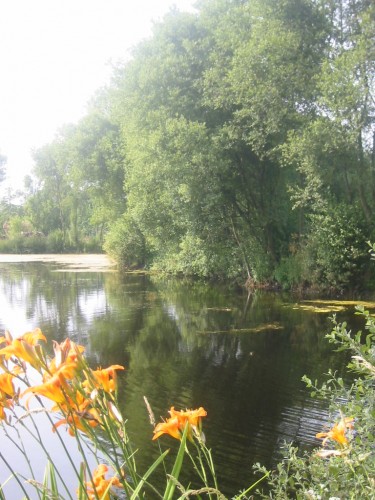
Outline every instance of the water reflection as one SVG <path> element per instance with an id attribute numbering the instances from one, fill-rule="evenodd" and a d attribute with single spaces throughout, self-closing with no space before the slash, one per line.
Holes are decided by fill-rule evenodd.
<path id="1" fill-rule="evenodd" d="M 292 308 L 294 300 L 287 294 L 265 293 L 248 294 L 243 291 L 185 281 L 161 280 L 140 275 L 129 275 L 123 278 L 114 273 L 58 272 L 52 264 L 2 264 L 0 278 L 1 329 L 8 329 L 15 335 L 39 326 L 48 338 L 60 341 L 67 336 L 86 346 L 88 358 L 93 365 L 124 364 L 128 369 L 121 377 L 120 394 L 123 410 L 129 421 L 129 430 L 137 448 L 141 467 L 146 467 L 157 454 L 156 446 L 150 442 L 152 432 L 143 400 L 146 394 L 158 420 L 173 405 L 177 408 L 204 406 L 209 413 L 205 423 L 205 433 L 215 458 L 221 486 L 224 492 L 230 495 L 252 482 L 252 463 L 259 462 L 268 466 L 280 459 L 282 442 L 293 441 L 305 448 L 317 445 L 314 436 L 326 419 L 324 404 L 311 399 L 301 380 L 303 373 L 317 379 L 332 366 L 341 373 L 346 362 L 345 355 L 334 354 L 323 336 L 330 328 L 328 314 L 320 315 Z M 176 445 L 167 437 L 167 447 Z"/>

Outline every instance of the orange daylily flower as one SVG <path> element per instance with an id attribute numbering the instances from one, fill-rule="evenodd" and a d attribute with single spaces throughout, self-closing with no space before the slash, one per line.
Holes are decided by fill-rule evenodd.
<path id="1" fill-rule="evenodd" d="M 14 356 L 29 363 L 34 367 L 39 368 L 41 364 L 40 359 L 36 350 L 37 343 L 40 339 L 46 341 L 46 339 L 39 328 L 37 328 L 32 332 L 26 332 L 23 336 L 13 339 L 7 331 L 6 336 L 0 338 L 0 342 L 5 342 L 7 345 L 0 350 L 0 355 L 4 355 L 7 360 Z"/>
<path id="2" fill-rule="evenodd" d="M 5 409 L 11 407 L 12 403 L 11 400 L 0 400 L 0 420 L 8 421 L 5 413 Z"/>
<path id="3" fill-rule="evenodd" d="M 169 412 L 172 417 L 177 417 L 183 429 L 186 422 L 187 422 L 194 427 L 196 427 L 200 424 L 201 418 L 207 416 L 207 412 L 201 407 L 195 410 L 177 411 L 172 406 Z"/>
<path id="4" fill-rule="evenodd" d="M 38 395 L 43 396 L 59 404 L 66 403 L 67 399 L 66 392 L 63 392 L 70 389 L 62 373 L 58 372 L 41 385 L 30 387 L 22 393 L 22 397 L 28 393 L 33 393 L 34 395 Z"/>
<path id="5" fill-rule="evenodd" d="M 167 419 L 165 422 L 158 423 L 154 430 L 154 435 L 152 440 L 156 440 L 158 438 L 163 434 L 167 434 L 177 439 L 181 439 L 182 436 L 178 419 L 177 417 Z"/>
<path id="6" fill-rule="evenodd" d="M 15 392 L 14 389 L 13 380 L 13 376 L 11 373 L 3 372 L 5 373 L 0 373 L 0 393 L 3 393 L 8 396 L 14 396 Z"/>
<path id="7" fill-rule="evenodd" d="M 123 487 L 118 478 L 115 476 L 109 479 L 106 479 L 105 476 L 108 471 L 108 467 L 104 464 L 100 464 L 93 472 L 93 482 L 86 482 L 87 493 L 89 500 L 94 500 L 99 497 L 102 500 L 110 500 L 110 488 L 113 486 L 120 488 Z"/>
<path id="8" fill-rule="evenodd" d="M 201 418 L 206 416 L 207 414 L 203 407 L 195 410 L 177 411 L 172 406 L 169 412 L 171 417 L 164 422 L 157 424 L 154 430 L 154 435 L 152 439 L 154 440 L 158 438 L 163 434 L 168 434 L 177 439 L 181 439 L 184 430 L 187 423 L 189 427 L 188 432 L 188 439 L 192 440 L 191 427 L 198 433 L 201 423 Z"/>
<path id="9" fill-rule="evenodd" d="M 81 413 L 87 410 L 87 409 L 92 403 L 91 399 L 86 398 L 82 395 L 80 391 L 76 391 L 75 397 L 72 393 L 65 399 L 64 402 L 51 408 L 51 410 L 56 412 L 61 411 L 65 414 L 69 414 L 73 411 L 78 412 L 76 413 Z"/>
<path id="10" fill-rule="evenodd" d="M 44 382 L 46 382 L 52 378 L 54 376 L 60 377 L 61 378 L 65 380 L 71 380 L 75 377 L 77 370 L 77 364 L 74 362 L 70 363 L 66 363 L 61 365 L 58 369 L 54 371 L 52 376 L 48 373 L 43 373 L 43 378 Z"/>
<path id="11" fill-rule="evenodd" d="M 46 337 L 43 334 L 39 328 L 35 328 L 32 332 L 27 332 L 18 338 L 18 340 L 23 340 L 29 344 L 34 346 L 37 345 L 38 341 L 41 340 L 46 341 Z M 6 343 L 7 345 L 11 345 L 14 339 L 13 338 L 11 334 L 7 331 L 6 331 L 4 336 L 0 336 L 0 343 Z"/>
<path id="12" fill-rule="evenodd" d="M 15 395 L 15 391 L 13 383 L 13 374 L 6 372 L 0 374 L 0 420 L 7 420 L 5 412 L 5 409 L 9 408 L 13 405 L 13 401 L 12 397 Z"/>
<path id="13" fill-rule="evenodd" d="M 120 365 L 113 365 L 109 367 L 104 369 L 93 370 L 92 373 L 94 380 L 94 382 L 87 380 L 82 384 L 89 389 L 91 388 L 102 389 L 106 392 L 110 393 L 116 390 L 117 386 L 117 377 L 116 370 L 124 370 L 125 368 Z"/>
<path id="14" fill-rule="evenodd" d="M 22 335 L 22 339 L 29 344 L 35 346 L 39 342 L 37 341 L 42 340 L 46 342 L 46 338 L 41 331 L 40 328 L 35 328 L 32 332 L 28 332 Z"/>
<path id="15" fill-rule="evenodd" d="M 350 417 L 343 417 L 338 423 L 334 425 L 330 431 L 316 434 L 316 438 L 323 439 L 323 447 L 329 439 L 335 441 L 340 444 L 338 445 L 345 446 L 348 444 L 348 440 L 345 434 L 346 429 L 352 429 L 353 425 L 354 419 Z"/>
<path id="16" fill-rule="evenodd" d="M 53 342 L 55 355 L 55 358 L 51 360 L 49 366 L 49 370 L 52 374 L 59 370 L 62 365 L 67 364 L 74 364 L 78 365 L 79 359 L 81 354 L 85 349 L 84 347 L 75 343 L 68 338 L 59 344 L 55 341 Z"/>
<path id="17" fill-rule="evenodd" d="M 52 431 L 54 431 L 60 426 L 65 424 L 69 426 L 68 431 L 71 436 L 75 436 L 77 429 L 87 434 L 87 427 L 84 422 L 93 428 L 98 426 L 100 422 L 100 416 L 98 412 L 95 408 L 91 408 L 91 409 L 80 412 L 76 412 L 71 415 L 68 415 L 67 418 L 59 420 L 54 426 Z"/>
<path id="18" fill-rule="evenodd" d="M 83 420 L 91 427 L 96 427 L 101 422 L 100 414 L 96 408 L 89 408 L 92 403 L 90 399 L 85 398 L 78 390 L 74 401 L 72 400 L 68 403 L 64 403 L 59 406 L 52 408 L 53 411 L 61 410 L 68 417 L 60 420 L 54 425 L 54 431 L 61 425 L 65 424 L 69 425 L 68 431 L 71 436 L 75 436 L 76 429 L 86 432 L 87 428 L 82 421 Z"/>
<path id="19" fill-rule="evenodd" d="M 0 344 L 5 343 L 7 345 L 11 344 L 13 338 L 9 331 L 6 330 L 4 333 L 4 336 L 0 336 Z"/>

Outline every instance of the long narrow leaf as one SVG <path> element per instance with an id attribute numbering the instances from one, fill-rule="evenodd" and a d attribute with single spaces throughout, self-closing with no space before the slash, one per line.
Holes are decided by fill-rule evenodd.
<path id="1" fill-rule="evenodd" d="M 269 472 L 267 472 L 267 473 L 254 483 L 244 491 L 238 495 L 237 494 L 234 498 L 234 500 L 239 500 L 243 498 L 254 488 L 267 477 L 269 476 Z"/>
<path id="2" fill-rule="evenodd" d="M 165 457 L 169 452 L 169 450 L 166 450 L 150 467 L 143 476 L 137 487 L 134 491 L 131 497 L 131 500 L 136 500 L 137 496 L 141 490 L 147 479 L 157 467 L 164 459 Z"/>
<path id="3" fill-rule="evenodd" d="M 186 423 L 183 435 L 181 441 L 180 445 L 172 471 L 171 476 L 168 481 L 164 495 L 163 500 L 171 500 L 176 486 L 176 482 L 178 479 L 181 469 L 185 452 L 187 434 L 188 432 L 188 423 Z"/>
<path id="4" fill-rule="evenodd" d="M 55 468 L 52 462 L 49 461 L 47 465 L 48 470 L 49 474 L 49 487 L 51 491 L 52 492 L 57 496 L 59 496 L 58 491 L 58 487 L 56 477 Z"/>
<path id="5" fill-rule="evenodd" d="M 87 498 L 87 495 L 86 491 L 83 486 L 85 483 L 85 472 L 86 468 L 85 463 L 82 462 L 80 466 L 80 479 L 79 486 L 77 490 L 77 494 L 78 500 L 83 500 Z"/>

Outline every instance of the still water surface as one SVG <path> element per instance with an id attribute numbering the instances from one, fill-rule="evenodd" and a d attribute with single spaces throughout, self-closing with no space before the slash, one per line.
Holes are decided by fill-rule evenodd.
<path id="1" fill-rule="evenodd" d="M 320 444 L 313 437 L 327 422 L 327 412 L 324 404 L 311 398 L 300 378 L 305 374 L 321 380 L 330 366 L 342 373 L 347 360 L 345 355 L 334 353 L 324 336 L 330 329 L 329 313 L 318 313 L 298 308 L 298 298 L 283 293 L 257 292 L 252 294 L 225 286 L 212 285 L 134 275 L 119 276 L 116 272 L 73 272 L 49 263 L 0 264 L 0 333 L 7 329 L 15 336 L 39 326 L 49 340 L 61 341 L 67 336 L 86 347 L 86 355 L 94 367 L 121 364 L 127 368 L 120 378 L 120 394 L 122 409 L 129 423 L 129 432 L 139 452 L 139 463 L 145 468 L 158 455 L 157 447 L 151 441 L 152 433 L 142 396 L 147 396 L 156 416 L 167 416 L 167 410 L 174 405 L 176 409 L 204 407 L 208 413 L 203 425 L 208 446 L 212 448 L 221 490 L 229 496 L 246 487 L 253 481 L 252 464 L 259 462 L 269 467 L 281 459 L 283 441 L 295 442 L 304 450 Z M 344 313 L 338 313 L 339 319 L 352 318 L 353 306 Z M 175 446 L 171 438 L 165 437 L 166 446 Z M 2 439 L 2 451 L 6 450 L 6 441 Z"/>

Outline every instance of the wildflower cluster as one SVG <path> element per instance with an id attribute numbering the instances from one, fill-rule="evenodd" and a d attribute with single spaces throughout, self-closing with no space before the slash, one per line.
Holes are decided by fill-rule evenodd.
<path id="1" fill-rule="evenodd" d="M 0 419 L 6 424 L 11 424 L 12 416 L 18 417 L 14 410 L 23 408 L 30 417 L 29 407 L 31 398 L 35 397 L 41 406 L 50 415 L 57 415 L 57 419 L 51 420 L 53 433 L 62 425 L 67 426 L 68 433 L 79 440 L 79 431 L 87 435 L 96 446 L 98 442 L 94 429 L 106 432 L 112 437 L 124 435 L 121 415 L 116 405 L 117 371 L 124 370 L 124 366 L 114 365 L 104 369 L 91 370 L 83 355 L 84 347 L 76 344 L 68 338 L 61 343 L 53 342 L 54 357 L 50 358 L 40 343 L 46 342 L 46 338 L 38 328 L 14 339 L 7 331 L 0 339 L 0 364 L 2 372 L 0 374 Z M 91 477 L 91 481 L 81 481 L 81 486 L 85 485 L 88 498 L 102 498 L 101 491 L 108 490 L 108 485 L 120 487 L 124 487 L 116 476 L 109 482 L 103 478 L 108 469 L 107 465 L 100 464 Z M 119 469 L 118 464 L 115 459 L 115 469 Z M 47 401 L 51 402 L 52 406 L 48 407 Z M 119 439 L 115 439 L 116 444 Z"/>
<path id="2" fill-rule="evenodd" d="M 207 412 L 201 407 L 196 410 L 176 411 L 172 406 L 169 412 L 171 417 L 155 426 L 153 440 L 155 440 L 165 433 L 177 439 L 181 440 L 186 426 L 187 426 L 187 438 L 191 441 L 193 441 L 193 432 L 198 436 L 202 436 L 201 425 L 201 418 L 206 416 Z"/>
<path id="3" fill-rule="evenodd" d="M 118 478 L 114 476 L 109 479 L 105 477 L 108 471 L 108 467 L 104 464 L 100 464 L 93 472 L 93 477 L 92 481 L 85 482 L 86 490 L 89 500 L 95 500 L 98 495 L 100 499 L 105 500 L 109 500 L 110 496 L 111 488 L 116 487 L 121 488 L 122 486 Z"/>
<path id="4" fill-rule="evenodd" d="M 43 444 L 44 434 L 39 431 L 38 426 L 33 419 L 35 410 L 43 412 L 50 423 L 52 432 L 59 440 L 72 465 L 78 482 L 77 498 L 90 500 L 99 499 L 110 500 L 120 487 L 128 499 L 143 498 L 146 493 L 168 500 L 172 500 L 176 486 L 186 498 L 195 493 L 181 485 L 178 480 L 185 454 L 189 457 L 201 482 L 199 491 L 213 498 L 225 499 L 218 489 L 211 452 L 206 448 L 201 421 L 207 414 L 204 408 L 178 411 L 172 406 L 169 412 L 170 417 L 156 425 L 153 417 L 153 441 L 166 434 L 180 440 L 180 445 L 171 473 L 167 474 L 165 464 L 164 471 L 166 481 L 165 490 L 159 493 L 149 478 L 163 462 L 170 450 L 160 451 L 160 457 L 143 473 L 138 472 L 136 459 L 117 400 L 117 374 L 125 368 L 119 364 L 105 368 L 92 369 L 85 358 L 84 347 L 75 343 L 68 338 L 60 343 L 53 341 L 53 355 L 47 355 L 47 339 L 38 328 L 14 339 L 7 331 L 0 339 L 0 420 L 5 436 L 12 440 L 13 444 L 27 456 L 28 451 L 5 430 L 23 424 L 47 458 L 46 474 L 42 483 L 35 475 L 29 459 L 31 477 L 26 481 L 40 491 L 42 498 L 64 498 L 59 491 L 63 488 L 67 498 L 73 498 L 71 489 L 65 482 L 64 474 L 54 466 L 47 449 Z M 82 460 L 80 464 L 73 464 L 60 432 L 60 428 L 66 428 L 70 436 L 76 440 Z M 1 459 L 28 499 L 29 495 L 21 479 L 22 475 L 12 469 L 5 456 L 0 452 Z M 193 457 L 187 446 L 187 441 L 196 448 L 197 458 Z M 5 498 L 0 484 L 0 499 Z M 151 407 L 145 397 L 147 409 L 152 412 Z M 96 461 L 96 467 L 92 466 L 92 456 Z M 243 498 L 245 493 L 235 498 Z"/>
<path id="5" fill-rule="evenodd" d="M 30 386 L 16 396 L 22 398 L 28 395 L 25 407 L 29 408 L 29 399 L 33 396 L 42 396 L 55 403 L 51 410 L 62 413 L 64 417 L 55 425 L 55 429 L 63 424 L 68 425 L 70 434 L 74 435 L 78 429 L 86 433 L 87 427 L 95 427 L 102 424 L 103 408 L 99 412 L 96 400 L 100 391 L 104 391 L 110 396 L 103 400 L 111 405 L 105 409 L 112 413 L 114 408 L 111 395 L 116 389 L 116 370 L 124 370 L 123 366 L 117 365 L 94 371 L 89 368 L 82 355 L 84 348 L 68 339 L 60 344 L 54 342 L 54 351 L 55 355 L 50 361 L 37 341 L 47 341 L 39 328 L 32 332 L 28 332 L 21 337 L 13 339 L 8 332 L 0 340 L 5 346 L 0 349 L 1 363 L 4 371 L 0 376 L 0 392 L 8 398 L 2 397 L 3 407 L 10 408 L 13 404 L 14 388 L 13 379 L 23 373 L 25 377 L 21 380 Z M 42 383 L 35 385 L 30 385 L 27 368 L 28 364 L 38 372 Z M 13 364 L 15 368 L 10 368 L 9 360 Z M 6 420 L 5 411 L 1 417 Z"/>

